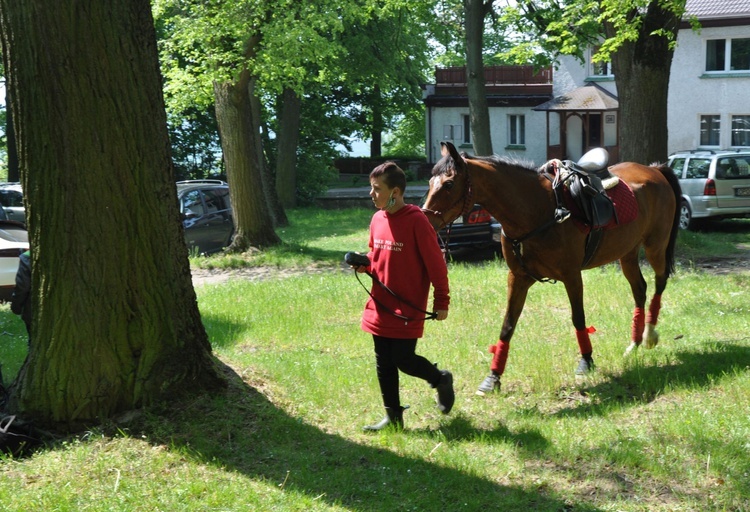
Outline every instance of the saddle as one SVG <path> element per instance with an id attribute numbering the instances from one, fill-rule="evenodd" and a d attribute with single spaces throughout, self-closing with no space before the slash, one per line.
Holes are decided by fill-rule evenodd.
<path id="1" fill-rule="evenodd" d="M 582 267 L 587 265 L 595 253 L 601 240 L 603 229 L 613 222 L 618 222 L 614 203 L 606 192 L 619 184 L 619 178 L 611 174 L 607 167 L 609 153 L 603 148 L 594 148 L 582 156 L 578 162 L 553 160 L 544 165 L 546 172 L 553 175 L 553 187 L 558 205 L 555 215 L 558 222 L 562 222 L 571 216 L 571 212 L 565 205 L 569 205 L 576 213 L 576 217 L 589 228 Z"/>
<path id="2" fill-rule="evenodd" d="M 569 192 L 572 200 L 576 205 L 584 217 L 584 222 L 590 226 L 592 230 L 602 228 L 613 220 L 617 223 L 615 206 L 606 192 L 618 184 L 619 178 L 610 174 L 607 168 L 608 154 L 604 148 L 595 148 L 584 154 L 578 162 L 563 161 L 563 172 L 567 171 L 572 176 L 567 179 Z"/>

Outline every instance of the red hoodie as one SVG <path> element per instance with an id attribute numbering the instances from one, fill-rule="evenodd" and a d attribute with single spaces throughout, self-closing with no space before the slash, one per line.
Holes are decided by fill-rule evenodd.
<path id="1" fill-rule="evenodd" d="M 361 329 L 375 335 L 393 338 L 414 339 L 423 336 L 425 314 L 409 306 L 407 302 L 426 311 L 430 284 L 434 287 L 433 310 L 447 310 L 450 302 L 448 274 L 447 267 L 434 230 L 424 213 L 415 205 L 408 204 L 392 214 L 382 210 L 374 214 L 370 225 L 369 254 L 371 265 L 368 270 L 404 301 L 400 301 L 377 283 L 373 283 L 371 293 L 378 300 L 368 299 L 362 318 Z M 394 315 L 380 304 L 411 320 L 407 321 Z"/>

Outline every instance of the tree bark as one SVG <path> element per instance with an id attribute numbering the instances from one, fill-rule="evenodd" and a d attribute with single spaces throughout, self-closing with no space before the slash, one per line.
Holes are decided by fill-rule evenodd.
<path id="1" fill-rule="evenodd" d="M 282 95 L 281 104 L 276 164 L 276 190 L 282 205 L 288 209 L 296 206 L 297 149 L 299 143 L 301 112 L 301 102 L 299 96 L 291 89 L 285 89 Z"/>
<path id="2" fill-rule="evenodd" d="M 254 151 L 260 171 L 263 191 L 267 207 L 272 220 L 273 227 L 288 226 L 289 222 L 285 211 L 276 189 L 276 178 L 264 148 L 268 147 L 268 126 L 262 124 L 262 105 L 257 93 L 256 76 L 251 76 L 248 86 L 248 92 L 251 108 L 252 133 L 254 134 Z M 265 128 L 262 134 L 261 125 Z"/>
<path id="3" fill-rule="evenodd" d="M 620 160 L 637 162 L 643 164 L 666 161 L 668 154 L 668 135 L 667 108 L 668 88 L 673 52 L 666 37 L 651 34 L 656 30 L 669 30 L 676 36 L 679 20 L 674 14 L 660 6 L 658 2 L 651 2 L 643 16 L 639 36 L 636 41 L 624 43 L 620 49 L 611 56 L 620 107 Z M 610 24 L 604 24 L 608 37 L 612 37 L 614 29 Z M 637 12 L 632 12 L 630 16 L 638 16 Z"/>
<path id="4" fill-rule="evenodd" d="M 260 167 L 260 157 L 257 153 L 259 133 L 253 129 L 252 111 L 249 90 L 251 75 L 247 68 L 240 73 L 240 78 L 235 82 L 214 82 L 214 90 L 217 118 L 226 168 L 235 225 L 235 235 L 228 251 L 244 251 L 253 246 L 262 248 L 281 243 L 274 230 L 272 218 L 268 208 L 263 186 L 262 171 Z"/>
<path id="5" fill-rule="evenodd" d="M 370 148 L 370 158 L 378 158 L 382 156 L 382 132 L 384 129 L 384 121 L 382 104 L 383 100 L 380 86 L 378 84 L 374 84 L 373 90 L 371 96 L 370 105 L 372 116 L 372 124 Z"/>
<path id="6" fill-rule="evenodd" d="M 11 91 L 6 87 L 6 138 L 7 154 L 8 182 L 20 182 L 20 177 L 19 164 L 17 154 L 15 131 L 13 124 L 13 116 L 12 101 L 10 97 Z"/>
<path id="7" fill-rule="evenodd" d="M 151 10 L 149 0 L 56 2 L 37 0 L 0 0 L 0 26 L 8 82 L 15 112 L 21 176 L 24 186 L 32 251 L 33 317 L 29 355 L 12 389 L 10 408 L 41 425 L 73 428 L 186 392 L 222 385 L 201 320 L 192 283 L 176 195 Z"/>
<path id="8" fill-rule="evenodd" d="M 493 155 L 491 136 L 489 111 L 486 94 L 483 59 L 482 55 L 484 20 L 491 7 L 491 0 L 485 4 L 483 0 L 464 0 L 465 26 L 466 38 L 467 86 L 469 103 L 471 136 L 475 155 Z"/>

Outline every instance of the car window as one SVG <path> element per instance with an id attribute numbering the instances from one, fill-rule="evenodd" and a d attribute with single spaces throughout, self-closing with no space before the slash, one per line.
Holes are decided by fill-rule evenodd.
<path id="1" fill-rule="evenodd" d="M 204 216 L 204 210 L 201 198 L 201 192 L 198 190 L 193 190 L 185 193 L 182 197 L 182 212 L 187 215 Z"/>
<path id="2" fill-rule="evenodd" d="M 23 207 L 23 195 L 21 192 L 14 190 L 9 190 L 0 190 L 0 204 L 5 207 Z"/>
<path id="3" fill-rule="evenodd" d="M 691 158 L 688 162 L 688 164 L 685 177 L 688 179 L 704 179 L 708 178 L 709 169 L 710 165 L 710 159 L 702 158 Z"/>
<path id="4" fill-rule="evenodd" d="M 686 158 L 676 158 L 674 159 L 673 159 L 670 166 L 674 171 L 677 176 L 681 178 L 683 174 L 683 169 Z"/>
<path id="5" fill-rule="evenodd" d="M 227 209 L 227 202 L 225 198 L 228 194 L 228 189 L 208 189 L 203 191 L 207 212 L 212 213 L 222 211 Z"/>
<path id="6" fill-rule="evenodd" d="M 716 179 L 747 179 L 750 175 L 748 171 L 748 163 L 747 158 L 739 157 L 724 157 L 717 160 L 716 175 Z"/>

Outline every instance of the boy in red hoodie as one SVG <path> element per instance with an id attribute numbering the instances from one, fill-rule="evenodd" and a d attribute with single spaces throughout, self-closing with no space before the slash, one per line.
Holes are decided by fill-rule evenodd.
<path id="1" fill-rule="evenodd" d="M 417 341 L 423 335 L 425 315 L 430 287 L 434 287 L 433 306 L 436 321 L 447 319 L 450 299 L 447 267 L 434 230 L 419 207 L 404 202 L 406 179 L 404 172 L 393 162 L 385 162 L 370 173 L 370 195 L 375 206 L 380 210 L 373 215 L 370 226 L 369 253 L 370 267 L 357 267 L 358 272 L 369 272 L 374 279 L 370 298 L 366 304 L 361 323 L 363 330 L 373 335 L 378 379 L 387 415 L 378 423 L 363 427 L 368 431 L 378 431 L 389 426 L 403 429 L 403 410 L 399 395 L 399 371 L 423 379 L 436 388 L 438 408 L 445 414 L 449 414 L 454 402 L 453 375 L 446 370 L 440 370 L 423 357 L 415 353 Z"/>

